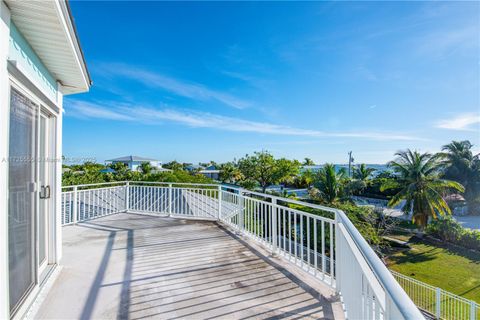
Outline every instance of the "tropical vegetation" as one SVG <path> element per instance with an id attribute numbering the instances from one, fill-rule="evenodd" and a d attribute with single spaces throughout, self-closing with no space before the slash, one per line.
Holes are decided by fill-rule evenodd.
<path id="1" fill-rule="evenodd" d="M 446 167 L 445 174 L 445 178 L 455 181 L 463 185 L 465 189 L 464 196 L 469 208 L 470 213 L 475 213 L 475 208 L 478 208 L 480 204 L 480 154 L 474 155 L 472 151 L 473 145 L 468 141 L 453 141 L 450 143 L 443 146 L 441 156 L 443 157 Z"/>
<path id="2" fill-rule="evenodd" d="M 130 171 L 127 166 L 122 163 L 117 163 L 107 166 L 97 163 L 87 162 L 80 165 L 64 166 L 64 171 L 62 175 L 62 183 L 64 186 L 73 185 L 88 184 L 121 181 L 141 181 L 164 182 L 191 183 L 213 183 L 213 180 L 200 174 L 190 173 L 182 169 L 163 172 L 155 172 L 150 164 L 141 164 L 139 171 Z M 107 168 L 111 168 L 113 172 L 106 171 Z"/>
<path id="3" fill-rule="evenodd" d="M 450 217 L 446 217 L 445 219 L 435 221 L 428 225 L 426 229 L 427 234 L 431 235 L 436 238 L 449 243 L 458 245 L 465 248 L 476 250 L 480 252 L 480 231 L 463 228 L 457 221 Z"/>
<path id="4" fill-rule="evenodd" d="M 396 153 L 397 159 L 388 164 L 393 169 L 396 174 L 396 179 L 389 180 L 382 186 L 382 190 L 393 189 L 395 188 L 400 190 L 388 201 L 389 206 L 397 206 L 402 200 L 406 201 L 401 210 L 406 214 L 412 214 L 413 221 L 422 229 L 427 225 L 429 219 L 435 219 L 446 214 L 451 214 L 451 210 L 444 198 L 444 195 L 452 191 L 463 192 L 464 188 L 460 183 L 445 179 L 441 177 L 443 165 L 440 160 L 440 156 L 427 153 L 422 154 L 416 151 L 407 150 Z"/>
<path id="5" fill-rule="evenodd" d="M 255 152 L 253 155 L 248 155 L 238 160 L 238 168 L 243 177 L 239 182 L 240 185 L 246 188 L 253 188 L 258 185 L 264 193 L 268 186 L 279 183 L 292 183 L 297 177 L 300 172 L 300 163 L 296 160 L 290 160 L 283 158 L 275 159 L 273 155 L 267 151 L 263 151 L 259 152 Z"/>

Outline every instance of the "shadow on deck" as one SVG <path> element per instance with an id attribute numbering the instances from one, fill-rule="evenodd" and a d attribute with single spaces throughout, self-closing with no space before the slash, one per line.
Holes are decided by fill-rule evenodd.
<path id="1" fill-rule="evenodd" d="M 136 214 L 118 214 L 63 228 L 64 248 L 63 269 L 34 318 L 91 319 L 140 319 L 147 318 L 176 319 L 180 318 L 197 319 L 223 318 L 234 319 L 255 319 L 344 318 L 340 303 L 332 290 L 279 258 L 268 257 L 262 249 L 237 237 L 224 227 L 212 222 L 165 218 Z"/>

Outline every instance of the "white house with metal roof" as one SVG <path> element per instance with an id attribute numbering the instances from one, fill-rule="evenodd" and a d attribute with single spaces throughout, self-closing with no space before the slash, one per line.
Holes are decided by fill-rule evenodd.
<path id="1" fill-rule="evenodd" d="M 23 318 L 43 287 L 58 271 L 57 266 L 62 256 L 61 210 L 62 126 L 63 96 L 88 91 L 91 83 L 67 0 L 30 1 L 0 0 L 0 214 L 0 319 Z"/>
<path id="2" fill-rule="evenodd" d="M 112 159 L 106 160 L 107 163 L 115 164 L 116 163 L 124 163 L 130 170 L 135 171 L 139 171 L 140 169 L 141 164 L 146 162 L 151 164 L 150 165 L 156 170 L 162 170 L 162 162 L 159 160 L 154 159 L 145 157 L 131 155 Z M 167 169 L 163 169 L 166 170 L 167 172 Z"/>

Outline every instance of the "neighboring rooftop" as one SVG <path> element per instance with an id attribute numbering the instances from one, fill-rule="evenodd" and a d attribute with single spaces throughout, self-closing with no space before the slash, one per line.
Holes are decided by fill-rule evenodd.
<path id="1" fill-rule="evenodd" d="M 125 162 L 142 161 L 159 161 L 159 160 L 151 158 L 141 157 L 142 156 L 128 155 L 130 156 L 125 156 L 117 158 L 107 160 L 105 161 L 112 162 Z"/>

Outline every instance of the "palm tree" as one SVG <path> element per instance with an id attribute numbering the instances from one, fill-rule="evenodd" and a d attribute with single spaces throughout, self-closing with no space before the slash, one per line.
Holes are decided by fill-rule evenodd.
<path id="1" fill-rule="evenodd" d="M 363 181 L 367 181 L 370 177 L 375 170 L 376 172 L 376 169 L 372 168 L 368 168 L 365 164 L 361 164 L 359 167 L 355 167 L 353 173 L 353 177 L 356 179 Z"/>
<path id="2" fill-rule="evenodd" d="M 445 174 L 445 178 L 459 182 L 465 187 L 465 191 L 464 195 L 470 212 L 474 209 L 476 200 L 480 200 L 480 160 L 479 155 L 473 155 L 471 150 L 473 146 L 469 141 L 452 141 L 452 142 L 442 147 L 443 152 L 442 155 L 445 160 L 446 167 Z"/>
<path id="3" fill-rule="evenodd" d="M 336 201 L 343 196 L 344 186 L 347 176 L 345 170 L 341 170 L 337 172 L 333 164 L 325 164 L 318 172 L 317 176 L 317 180 L 316 187 L 318 188 L 321 198 L 328 203 L 332 203 Z"/>
<path id="4" fill-rule="evenodd" d="M 307 166 L 311 166 L 315 165 L 315 164 L 312 159 L 307 157 L 308 158 L 304 158 L 304 160 L 303 165 Z"/>
<path id="5" fill-rule="evenodd" d="M 314 183 L 315 179 L 315 175 L 313 171 L 311 170 L 303 170 L 298 178 L 298 179 L 300 186 L 308 188 L 310 188 L 313 183 Z"/>
<path id="6" fill-rule="evenodd" d="M 385 183 L 381 188 L 382 191 L 389 189 L 399 188 L 401 190 L 392 197 L 388 204 L 390 206 L 398 205 L 403 200 L 405 200 L 405 204 L 402 209 L 405 214 L 413 213 L 412 220 L 423 230 L 431 216 L 434 220 L 439 215 L 451 214 L 451 210 L 442 195 L 449 191 L 455 190 L 463 193 L 464 187 L 457 182 L 440 178 L 440 174 L 443 168 L 440 155 L 432 155 L 428 153 L 420 153 L 416 151 L 407 150 L 396 153 L 397 159 L 389 163 L 389 167 L 393 169 L 396 175 L 396 178 Z"/>

